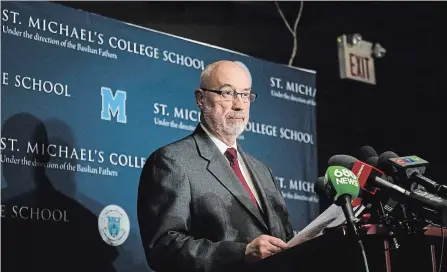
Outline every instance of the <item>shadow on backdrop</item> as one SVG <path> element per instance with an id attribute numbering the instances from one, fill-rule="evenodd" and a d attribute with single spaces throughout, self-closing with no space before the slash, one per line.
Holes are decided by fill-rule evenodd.
<path id="1" fill-rule="evenodd" d="M 17 140 L 12 147 L 10 140 L 2 152 L 2 173 L 6 185 L 2 190 L 2 225 L 1 232 L 2 262 L 1 267 L 3 271 L 27 272 L 32 271 L 45 271 L 49 272 L 58 271 L 76 272 L 83 271 L 115 271 L 113 264 L 118 255 L 116 248 L 109 246 L 102 240 L 98 231 L 98 225 L 97 216 L 88 209 L 74 199 L 76 192 L 75 171 L 59 170 L 57 166 L 67 164 L 76 165 L 76 158 L 70 158 L 72 150 L 75 146 L 74 136 L 69 126 L 62 121 L 54 119 L 44 123 L 36 117 L 27 113 L 20 113 L 11 117 L 4 122 L 2 128 L 2 137 L 12 138 Z M 48 143 L 63 147 L 69 152 L 62 152 L 56 156 L 50 155 L 46 150 Z M 50 153 L 59 153 L 59 149 L 52 147 Z M 5 161 L 13 157 L 16 163 Z M 94 200 L 90 200 L 89 204 L 98 205 Z M 41 165 L 49 163 L 46 167 Z"/>

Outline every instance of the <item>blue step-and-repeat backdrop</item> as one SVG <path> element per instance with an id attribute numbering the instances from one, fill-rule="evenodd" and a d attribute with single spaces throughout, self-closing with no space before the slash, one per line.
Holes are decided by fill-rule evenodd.
<path id="1" fill-rule="evenodd" d="M 191 133 L 198 123 L 199 113 L 194 98 L 194 89 L 198 87 L 200 74 L 206 65 L 218 60 L 236 60 L 245 64 L 251 71 L 253 80 L 253 91 L 260 95 L 251 108 L 251 120 L 239 141 L 246 151 L 265 162 L 272 170 L 289 208 L 295 231 L 299 231 L 319 214 L 318 199 L 312 188 L 317 176 L 316 133 L 315 72 L 281 65 L 160 32 L 131 25 L 85 12 L 46 2 L 2 2 L 1 67 L 1 167 L 2 271 L 149 271 L 140 240 L 136 209 L 137 188 L 142 167 L 148 155 L 156 149 Z M 111 227 L 114 223 L 119 232 L 113 233 Z"/>

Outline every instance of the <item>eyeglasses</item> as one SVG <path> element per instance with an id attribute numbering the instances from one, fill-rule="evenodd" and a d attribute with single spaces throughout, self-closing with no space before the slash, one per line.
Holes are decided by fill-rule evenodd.
<path id="1" fill-rule="evenodd" d="M 243 101 L 246 102 L 250 101 L 251 102 L 255 101 L 256 97 L 257 99 L 257 94 L 250 92 L 239 92 L 232 90 L 214 90 L 202 88 L 200 88 L 204 91 L 206 91 L 218 94 L 226 101 L 230 101 L 238 97 L 236 96 L 239 95 L 240 95 Z"/>

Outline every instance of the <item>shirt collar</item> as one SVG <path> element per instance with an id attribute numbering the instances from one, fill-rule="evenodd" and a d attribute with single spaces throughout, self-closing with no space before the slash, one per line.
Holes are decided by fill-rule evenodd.
<path id="1" fill-rule="evenodd" d="M 215 136 L 207 130 L 207 129 L 201 122 L 200 125 L 202 128 L 215 144 L 221 153 L 223 154 L 225 153 L 227 149 L 231 147 L 236 149 L 237 151 L 237 145 L 235 140 L 235 143 L 231 146 L 229 146 Z"/>

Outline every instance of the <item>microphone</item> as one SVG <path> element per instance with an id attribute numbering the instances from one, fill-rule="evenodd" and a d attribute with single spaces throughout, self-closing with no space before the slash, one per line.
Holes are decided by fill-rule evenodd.
<path id="1" fill-rule="evenodd" d="M 325 187 L 324 177 L 318 177 L 318 178 L 314 186 L 314 190 L 317 195 L 321 197 L 322 196 L 326 196 Z"/>
<path id="2" fill-rule="evenodd" d="M 382 178 L 377 174 L 383 172 L 374 167 L 362 162 L 351 156 L 345 155 L 334 155 L 329 161 L 330 165 L 336 162 L 340 165 L 349 168 L 355 165 L 363 164 L 366 169 L 373 168 L 372 175 L 367 176 L 367 180 L 365 181 L 364 188 L 369 188 L 369 190 L 373 190 L 375 192 L 379 187 L 385 190 L 389 193 L 393 195 L 393 198 L 399 198 L 405 201 L 410 201 L 415 203 L 419 205 L 424 204 L 433 209 L 438 211 L 447 208 L 447 201 L 441 198 L 427 193 L 419 190 L 413 192 L 409 191 Z"/>
<path id="3" fill-rule="evenodd" d="M 384 195 L 383 192 L 379 192 L 379 195 L 376 195 L 379 189 L 373 182 L 368 182 L 368 179 L 374 179 L 374 177 L 378 177 L 382 178 L 384 174 L 381 170 L 369 164 L 363 162 L 349 155 L 335 155 L 329 159 L 329 165 L 341 165 L 350 168 L 354 174 L 358 177 L 359 183 L 362 190 L 359 195 L 353 202 L 354 207 L 358 206 L 363 203 L 366 207 L 370 208 L 374 206 L 377 213 L 377 220 L 381 221 L 385 218 L 387 218 L 387 214 L 392 213 L 398 203 L 388 195 Z M 367 161 L 373 161 L 374 165 L 377 157 L 376 157 L 370 157 Z M 375 152 L 370 151 L 369 154 L 375 155 Z"/>
<path id="4" fill-rule="evenodd" d="M 367 161 L 373 163 L 365 163 L 351 156 L 345 155 L 335 155 L 329 160 L 329 164 L 336 164 L 351 167 L 353 173 L 357 175 L 362 189 L 360 194 L 359 201 L 364 203 L 362 204 L 369 208 L 375 208 L 377 217 L 374 219 L 386 224 L 390 223 L 391 218 L 387 215 L 392 212 L 397 204 L 397 201 L 384 194 L 383 189 L 381 192 L 379 189 L 371 180 L 384 177 L 384 173 L 382 171 L 375 167 L 377 165 L 378 157 L 374 156 L 367 158 Z M 392 247 L 396 249 L 400 246 L 392 231 L 390 231 L 390 235 L 392 243 Z M 372 148 L 363 148 L 366 150 L 370 150 L 368 155 L 377 155 L 377 153 L 371 151 Z M 368 154 L 363 156 L 366 158 Z M 384 206 L 383 202 L 387 202 Z M 353 203 L 353 205 L 357 203 Z"/>
<path id="5" fill-rule="evenodd" d="M 372 157 L 371 157 L 365 160 L 365 164 L 366 163 L 372 166 L 377 167 L 378 159 L 378 157 L 376 156 Z"/>
<path id="6" fill-rule="evenodd" d="M 410 156 L 400 157 L 396 154 L 392 152 L 388 151 L 382 154 L 380 160 L 380 164 L 391 173 L 397 176 L 399 180 L 407 180 L 411 183 L 410 187 L 413 191 L 418 189 L 412 184 L 414 183 L 422 186 L 428 191 L 432 193 L 440 195 L 442 197 L 447 198 L 447 186 L 439 184 L 436 182 L 424 176 L 423 175 L 429 163 L 421 158 L 416 156 Z"/>
<path id="7" fill-rule="evenodd" d="M 366 164 L 368 164 L 372 166 L 377 167 L 378 157 L 378 155 L 376 151 L 370 146 L 364 146 L 360 148 L 358 152 L 358 156 L 354 156 L 360 161 L 366 162 Z"/>
<path id="8" fill-rule="evenodd" d="M 367 162 L 367 160 L 373 157 L 377 157 L 379 156 L 375 150 L 370 146 L 362 146 L 358 151 L 356 156 L 355 156 L 358 160 Z M 372 165 L 374 164 L 369 163 Z"/>
<path id="9" fill-rule="evenodd" d="M 352 171 L 342 166 L 329 166 L 327 170 L 323 181 L 326 194 L 329 198 L 333 200 L 336 205 L 341 206 L 346 219 L 348 230 L 352 238 L 354 238 L 360 247 L 366 272 L 369 272 L 368 262 L 365 250 L 354 221 L 356 221 L 351 203 L 351 199 L 357 197 L 360 191 L 360 186 L 357 178 Z"/>
<path id="10" fill-rule="evenodd" d="M 324 176 L 320 176 L 321 177 L 318 177 L 316 183 L 315 181 L 314 189 L 315 193 L 321 198 L 323 198 L 327 199 L 327 197 L 325 189 L 325 185 Z M 356 218 L 364 210 L 365 206 L 362 206 L 357 208 L 357 206 L 352 205 L 354 209 L 354 214 Z M 356 198 L 350 202 L 352 203 L 350 204 L 354 203 L 355 199 L 358 199 Z"/>
<path id="11" fill-rule="evenodd" d="M 399 156 L 395 153 L 391 151 L 385 151 L 379 156 L 377 164 L 377 167 L 381 169 L 388 175 L 393 176 L 397 174 L 397 171 L 393 166 L 389 160 L 391 158 L 398 158 Z"/>
<path id="12" fill-rule="evenodd" d="M 389 181 L 395 184 L 397 184 L 409 190 L 414 191 L 415 189 L 419 189 L 424 191 L 427 189 L 426 188 L 414 182 L 409 183 L 408 179 L 399 173 L 390 160 L 392 158 L 399 158 L 399 156 L 395 153 L 391 151 L 386 151 L 379 156 L 378 165 L 379 168 L 383 170 L 386 174 Z"/>
<path id="13" fill-rule="evenodd" d="M 358 160 L 351 156 L 347 155 L 334 155 L 329 159 L 328 164 L 330 166 L 334 166 L 336 165 L 343 166 L 351 170 L 357 177 L 360 186 L 362 190 L 358 198 L 354 200 L 353 206 L 358 206 L 362 202 L 363 198 L 368 197 L 371 195 L 375 195 L 378 189 L 369 185 L 372 185 L 366 182 L 370 176 L 383 176 L 383 172 L 376 168 L 363 162 Z"/>
<path id="14" fill-rule="evenodd" d="M 379 158 L 377 152 L 370 146 L 364 146 L 359 149 L 359 155 L 358 160 L 363 161 L 367 164 L 377 168 L 376 170 L 381 171 L 379 166 L 378 168 L 378 162 Z M 388 199 L 384 205 L 381 200 L 376 203 L 380 205 L 380 209 L 378 209 L 379 216 L 381 217 L 385 216 L 385 210 L 389 213 L 393 212 L 393 211 L 398 203 L 398 202 L 391 198 L 388 198 Z M 381 178 L 383 178 L 388 181 L 388 177 L 386 175 L 382 174 Z"/>
<path id="15" fill-rule="evenodd" d="M 351 199 L 357 197 L 360 191 L 360 187 L 356 176 L 348 169 L 344 167 L 340 166 L 330 166 L 327 170 L 324 179 L 323 184 L 326 196 L 330 199 L 337 205 L 341 207 L 346 218 L 348 224 L 348 228 L 353 235 L 358 237 L 358 231 L 354 223 L 356 220 L 351 203 Z"/>
<path id="16" fill-rule="evenodd" d="M 440 197 L 431 193 L 436 193 L 442 196 L 443 194 L 437 190 L 435 186 L 431 186 L 428 184 L 423 184 L 415 182 L 414 183 L 414 179 L 408 179 L 405 173 L 403 175 L 403 171 L 399 172 L 398 168 L 396 168 L 390 159 L 399 159 L 400 157 L 395 153 L 391 151 L 387 151 L 379 156 L 378 165 L 387 175 L 389 180 L 391 180 L 395 183 L 400 185 L 416 194 L 424 196 L 426 198 L 431 199 L 438 202 L 446 200 Z M 430 207 L 423 206 L 421 207 L 413 207 L 415 208 L 424 214 L 424 219 L 432 224 L 438 224 L 440 219 L 443 225 L 446 219 L 446 215 L 445 210 L 440 211 L 438 210 L 434 210 Z M 406 209 L 407 208 L 403 207 L 402 211 L 404 215 L 405 219 L 407 218 Z M 427 191 L 431 192 L 430 194 Z"/>

